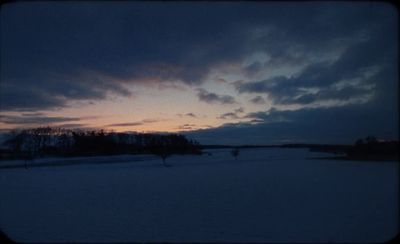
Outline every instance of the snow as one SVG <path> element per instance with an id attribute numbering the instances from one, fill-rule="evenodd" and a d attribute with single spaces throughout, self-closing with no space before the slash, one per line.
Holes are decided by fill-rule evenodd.
<path id="1" fill-rule="evenodd" d="M 242 149 L 237 160 L 232 157 L 229 149 L 208 150 L 213 155 L 189 156 L 172 156 L 166 160 L 173 167 L 163 167 L 161 159 L 150 155 L 125 155 L 110 157 L 80 158 L 75 160 L 92 163 L 57 167 L 41 167 L 0 169 L 0 229 L 17 242 L 216 242 L 258 242 L 382 242 L 394 237 L 398 229 L 398 162 L 364 162 L 308 159 L 309 157 L 328 156 L 321 153 L 309 152 L 303 149 Z M 106 160 L 112 164 L 91 164 Z M 41 159 L 57 161 L 61 159 Z"/>

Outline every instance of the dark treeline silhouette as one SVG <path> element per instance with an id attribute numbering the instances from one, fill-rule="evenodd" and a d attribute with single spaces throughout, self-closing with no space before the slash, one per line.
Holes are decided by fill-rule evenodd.
<path id="1" fill-rule="evenodd" d="M 103 130 L 98 130 L 86 131 L 65 129 L 61 128 L 41 127 L 42 128 L 27 129 L 10 131 L 8 139 L 4 143 L 8 149 L 2 149 L 0 158 L 29 159 L 37 157 L 52 155 L 57 156 L 86 156 L 105 155 L 128 154 L 155 154 L 161 156 L 164 162 L 166 157 L 172 154 L 197 154 L 201 153 L 199 143 L 193 140 L 189 140 L 182 135 L 176 134 L 156 134 L 134 133 L 125 133 L 107 132 Z"/>
<path id="2" fill-rule="evenodd" d="M 399 142 L 394 140 L 390 141 L 381 141 L 372 136 L 369 136 L 364 139 L 358 139 L 352 147 L 347 150 L 346 155 L 347 159 L 362 160 L 399 160 Z"/>
<path id="3" fill-rule="evenodd" d="M 395 140 L 379 140 L 372 136 L 369 136 L 364 139 L 359 139 L 352 145 L 335 145 L 313 144 L 293 144 L 283 145 L 283 147 L 300 148 L 309 148 L 310 151 L 323 152 L 327 152 L 336 154 L 340 154 L 343 156 L 333 157 L 327 157 L 327 159 L 359 160 L 363 161 L 367 160 L 376 161 L 399 161 L 399 141 Z"/>

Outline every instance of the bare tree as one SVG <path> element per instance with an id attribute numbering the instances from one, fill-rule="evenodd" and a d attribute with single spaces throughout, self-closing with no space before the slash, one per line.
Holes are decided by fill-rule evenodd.
<path id="1" fill-rule="evenodd" d="M 231 155 L 235 158 L 236 161 L 238 156 L 239 156 L 239 152 L 240 153 L 238 148 L 236 148 L 231 151 Z"/>
<path id="2" fill-rule="evenodd" d="M 161 157 L 163 164 L 163 166 L 167 167 L 171 166 L 166 163 L 166 158 L 170 156 L 171 156 L 172 153 L 170 152 L 166 146 L 159 146 L 157 147 L 153 150 L 153 152 L 154 154 L 160 157 Z"/>

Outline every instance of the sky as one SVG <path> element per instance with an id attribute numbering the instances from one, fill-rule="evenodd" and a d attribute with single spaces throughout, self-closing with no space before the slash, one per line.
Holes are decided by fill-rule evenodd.
<path id="1" fill-rule="evenodd" d="M 0 131 L 41 126 L 145 132 L 179 132 L 207 144 L 264 144 L 297 142 L 320 143 L 352 143 L 357 139 L 371 135 L 383 139 L 398 139 L 398 12 L 394 6 L 383 2 L 195 2 L 157 2 L 65 1 L 59 2 L 37 1 L 33 2 L 13 2 L 1 5 Z"/>

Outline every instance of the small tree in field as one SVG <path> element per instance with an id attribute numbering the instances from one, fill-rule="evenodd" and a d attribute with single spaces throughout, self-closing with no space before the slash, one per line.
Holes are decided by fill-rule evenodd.
<path id="1" fill-rule="evenodd" d="M 240 153 L 238 148 L 236 148 L 231 151 L 231 155 L 235 158 L 236 161 L 238 156 L 239 156 L 239 152 Z"/>
<path id="2" fill-rule="evenodd" d="M 31 161 L 31 163 L 34 158 L 34 156 L 32 152 L 28 151 L 29 152 L 25 152 L 22 156 L 22 158 L 23 158 L 25 162 L 24 167 L 25 165 L 25 169 L 28 169 L 28 161 Z"/>
<path id="3" fill-rule="evenodd" d="M 171 165 L 166 164 L 166 158 L 172 155 L 172 152 L 164 145 L 157 145 L 152 148 L 152 153 L 162 158 L 163 166 L 167 167 Z"/>
<path id="4" fill-rule="evenodd" d="M 167 167 L 171 166 L 165 163 L 167 162 L 165 161 L 167 157 L 171 156 L 171 154 L 166 151 L 162 151 L 159 155 L 162 159 L 163 163 L 163 166 Z"/>

